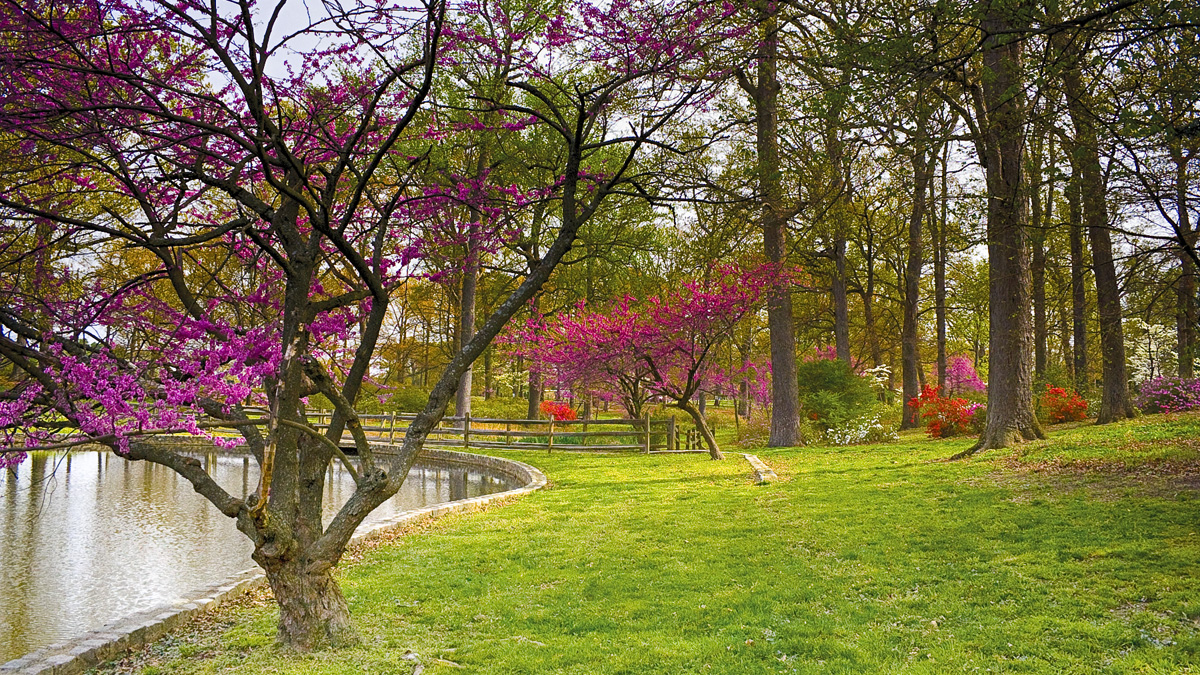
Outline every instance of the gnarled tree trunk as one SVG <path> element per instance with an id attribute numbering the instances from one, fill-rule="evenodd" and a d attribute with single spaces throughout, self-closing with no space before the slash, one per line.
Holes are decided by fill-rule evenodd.
<path id="1" fill-rule="evenodd" d="M 264 570 L 279 608 L 278 637 L 281 646 L 298 651 L 310 651 L 323 648 L 348 646 L 358 643 L 358 636 L 352 625 L 349 610 L 343 593 L 334 576 L 332 565 L 290 557 L 273 557 L 260 548 L 253 557 Z"/>

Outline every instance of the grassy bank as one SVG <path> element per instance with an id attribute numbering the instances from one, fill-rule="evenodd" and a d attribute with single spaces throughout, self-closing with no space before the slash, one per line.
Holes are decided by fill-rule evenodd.
<path id="1" fill-rule="evenodd" d="M 1200 465 L 1200 419 L 1189 417 L 1052 431 L 1052 440 L 956 463 L 940 462 L 970 441 L 931 441 L 915 435 L 885 446 L 758 451 L 783 479 L 767 486 L 750 485 L 748 465 L 738 456 L 716 463 L 699 456 L 595 456 L 506 453 L 544 469 L 552 487 L 488 512 L 451 517 L 371 551 L 347 565 L 342 579 L 364 642 L 360 648 L 302 656 L 283 656 L 272 647 L 274 619 L 269 602 L 243 602 L 206 625 L 166 640 L 136 661 L 142 673 L 410 673 L 405 651 L 416 652 L 429 673 L 847 673 L 912 672 L 1176 673 L 1200 670 L 1200 509 L 1194 470 Z"/>

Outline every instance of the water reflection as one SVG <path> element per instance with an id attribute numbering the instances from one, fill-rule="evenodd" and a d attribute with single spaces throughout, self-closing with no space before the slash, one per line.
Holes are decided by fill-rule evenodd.
<path id="1" fill-rule="evenodd" d="M 68 454 L 34 453 L 15 472 L 0 472 L 0 663 L 144 609 L 169 602 L 190 590 L 212 584 L 253 566 L 250 542 L 221 514 L 194 491 L 189 483 L 167 468 L 143 462 L 129 462 L 108 452 L 76 452 Z M 509 479 L 459 467 L 420 465 L 413 468 L 399 493 L 369 516 L 368 523 L 422 506 L 502 491 L 511 487 Z M 257 485 L 258 465 L 246 456 L 211 453 L 200 457 L 206 469 L 227 491 L 244 497 Z M 327 522 L 353 491 L 353 480 L 339 465 L 332 465 L 326 480 L 325 517 Z"/>

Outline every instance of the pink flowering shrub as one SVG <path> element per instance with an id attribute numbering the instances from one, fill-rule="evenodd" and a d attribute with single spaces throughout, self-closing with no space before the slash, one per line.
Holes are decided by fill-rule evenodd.
<path id="1" fill-rule="evenodd" d="M 1181 412 L 1200 408 L 1200 378 L 1160 377 L 1147 380 L 1142 383 L 1135 403 L 1144 413 L 1170 413 Z"/>

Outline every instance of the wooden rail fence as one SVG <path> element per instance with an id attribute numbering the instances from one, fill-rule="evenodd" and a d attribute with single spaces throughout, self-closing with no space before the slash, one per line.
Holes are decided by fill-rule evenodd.
<path id="1" fill-rule="evenodd" d="M 532 420 L 526 419 L 477 418 L 468 416 L 446 416 L 430 433 L 425 445 L 433 447 L 524 449 L 544 448 L 548 451 L 617 452 L 700 452 L 704 442 L 696 430 L 687 430 L 681 434 L 675 417 L 654 420 L 648 415 L 641 419 Z M 369 440 L 393 442 L 409 430 L 409 425 L 415 418 L 414 414 L 388 413 L 384 414 L 360 414 L 359 419 Z M 309 423 L 317 429 L 327 429 L 332 415 L 328 412 L 309 414 Z M 348 433 L 343 436 L 343 443 L 351 442 Z"/>

